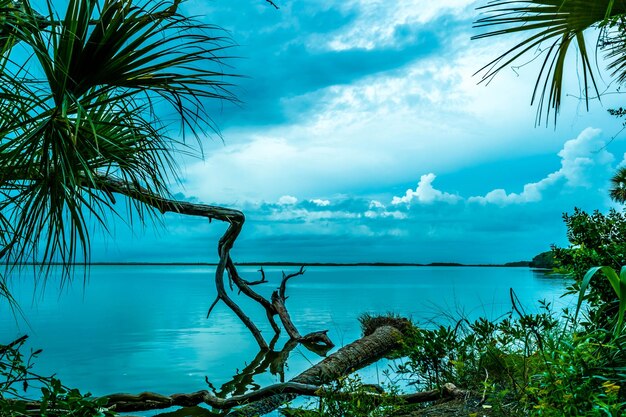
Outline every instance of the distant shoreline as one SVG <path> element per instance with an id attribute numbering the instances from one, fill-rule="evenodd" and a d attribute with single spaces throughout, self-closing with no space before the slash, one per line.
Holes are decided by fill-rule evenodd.
<path id="1" fill-rule="evenodd" d="M 365 267 L 369 266 L 376 267 L 494 267 L 498 268 L 505 267 L 523 267 L 530 268 L 530 262 L 524 261 L 499 264 L 474 264 L 452 263 L 441 262 L 427 263 L 383 262 L 364 262 L 344 263 L 326 262 L 328 263 L 312 262 L 239 262 L 235 264 L 238 266 L 261 266 L 316 267 Z M 200 262 L 196 263 L 190 262 L 93 262 L 89 264 L 74 264 L 77 266 L 175 266 L 216 266 L 218 263 L 208 263 Z M 41 263 L 25 263 L 22 265 L 30 265 L 39 266 Z M 52 263 L 52 265 L 60 266 L 62 263 Z M 533 267 L 533 269 L 542 269 L 538 268 Z"/>

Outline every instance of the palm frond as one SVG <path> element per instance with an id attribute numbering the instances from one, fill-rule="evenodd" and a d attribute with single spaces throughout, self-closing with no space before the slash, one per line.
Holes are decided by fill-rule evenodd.
<path id="1" fill-rule="evenodd" d="M 622 203 L 626 203 L 626 167 L 620 167 L 611 179 L 611 187 L 609 192 L 612 199 L 617 202 Z"/>
<path id="2" fill-rule="evenodd" d="M 51 0 L 47 0 L 47 14 L 45 18 L 25 0 L 18 11 L 0 21 L 0 46 L 19 43 L 32 52 L 30 70 L 13 61 L 10 46 L 0 57 L 0 190 L 6 197 L 0 201 L 0 211 L 13 226 L 2 254 L 7 262 L 19 262 L 32 257 L 48 265 L 57 260 L 67 265 L 78 260 L 89 261 L 90 218 L 106 229 L 110 213 L 115 213 L 114 199 L 96 178 L 100 173 L 109 173 L 144 188 L 152 194 L 167 197 L 170 183 L 178 179 L 174 153 L 190 149 L 184 139 L 186 132 L 197 138 L 216 130 L 204 107 L 206 100 L 235 100 L 229 89 L 233 75 L 225 70 L 226 51 L 232 44 L 217 27 L 201 23 L 178 13 L 179 0 L 135 3 L 131 0 L 69 0 L 65 15 L 60 18 L 55 15 Z M 172 128 L 161 116 L 168 106 L 178 115 L 183 136 L 179 138 L 171 134 Z M 131 200 L 142 222 L 152 213 L 141 200 Z M 0 0 L 0 12 L 9 6 L 7 0 Z"/>
<path id="3" fill-rule="evenodd" d="M 555 121 L 561 106 L 561 101 L 563 94 L 563 83 L 567 54 L 572 45 L 576 45 L 580 59 L 583 89 L 582 93 L 588 107 L 590 97 L 600 97 L 590 57 L 586 46 L 584 34 L 590 28 L 611 27 L 618 17 L 626 13 L 626 2 L 609 0 L 495 0 L 480 8 L 486 15 L 475 22 L 474 27 L 489 30 L 472 38 L 477 39 L 528 32 L 528 36 L 479 70 L 482 75 L 481 82 L 488 82 L 503 69 L 533 53 L 546 54 L 538 75 L 531 102 L 533 104 L 538 103 L 538 124 L 545 113 L 547 123 L 551 110 L 554 112 Z"/>

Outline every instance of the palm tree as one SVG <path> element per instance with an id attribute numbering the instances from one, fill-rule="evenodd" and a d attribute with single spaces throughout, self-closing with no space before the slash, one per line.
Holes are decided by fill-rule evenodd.
<path id="1" fill-rule="evenodd" d="M 490 30 L 474 37 L 474 39 L 523 33 L 525 38 L 481 69 L 482 81 L 488 81 L 504 68 L 515 62 L 528 61 L 531 54 L 543 54 L 543 62 L 538 75 L 531 102 L 539 104 L 536 123 L 540 123 L 544 112 L 547 122 L 551 109 L 554 113 L 555 122 L 560 108 L 563 91 L 563 75 L 566 70 L 566 56 L 571 47 L 576 47 L 580 58 L 582 85 L 582 94 L 587 104 L 590 98 L 600 97 L 585 35 L 591 32 L 599 34 L 595 49 L 603 53 L 607 63 L 607 68 L 618 83 L 623 83 L 626 79 L 626 35 L 624 30 L 626 22 L 626 2 L 613 0 L 495 0 L 478 9 L 486 14 L 475 22 L 475 27 Z"/>
<path id="2" fill-rule="evenodd" d="M 626 203 L 626 167 L 620 167 L 617 171 L 611 180 L 611 185 L 610 194 L 611 198 L 617 202 L 622 203 Z"/>
<path id="3" fill-rule="evenodd" d="M 286 280 L 303 272 L 284 276 L 280 287 L 270 301 L 250 288 L 267 280 L 247 281 L 240 276 L 229 253 L 242 228 L 245 218 L 239 210 L 175 200 L 170 195 L 169 184 L 177 180 L 176 153 L 201 153 L 201 138 L 215 128 L 205 109 L 205 100 L 236 100 L 229 89 L 233 74 L 226 71 L 224 51 L 232 44 L 220 29 L 185 16 L 179 12 L 180 0 L 69 0 L 64 16 L 57 17 L 52 0 L 46 0 L 47 16 L 35 11 L 29 1 L 0 0 L 0 192 L 3 198 L 0 202 L 0 257 L 10 266 L 31 259 L 48 266 L 57 261 L 62 262 L 69 278 L 75 261 L 89 263 L 90 219 L 94 219 L 106 231 L 112 215 L 123 215 L 115 210 L 116 194 L 126 198 L 136 214 L 129 213 L 128 219 L 144 222 L 148 216 L 171 212 L 227 222 L 229 227 L 218 243 L 219 262 L 215 274 L 217 296 L 209 311 L 220 301 L 224 302 L 250 330 L 262 350 L 270 348 L 257 327 L 230 297 L 225 286 L 225 273 L 230 285 L 262 305 L 276 336 L 281 331 L 274 318 L 277 314 L 292 339 L 333 346 L 323 331 L 301 336 L 291 321 L 284 305 Z M 175 135 L 172 121 L 163 116 L 168 110 L 176 116 L 181 135 Z M 0 292 L 10 297 L 7 286 L 0 279 Z"/>
<path id="4" fill-rule="evenodd" d="M 228 74 L 223 72 L 223 51 L 230 44 L 217 28 L 199 23 L 178 13 L 179 0 L 136 5 L 130 0 L 70 0 L 64 17 L 55 16 L 52 0 L 47 2 L 49 15 L 44 17 L 34 10 L 27 0 L 17 4 L 10 0 L 2 0 L 2 53 L 0 65 L 0 189 L 5 197 L 0 205 L 7 239 L 3 254 L 9 262 L 22 261 L 26 256 L 38 257 L 46 263 L 58 260 L 68 265 L 78 259 L 89 260 L 89 232 L 87 217 L 92 217 L 105 228 L 115 203 L 110 183 L 114 179 L 145 190 L 144 196 L 128 196 L 143 220 L 149 196 L 169 197 L 167 185 L 176 180 L 174 153 L 192 148 L 172 134 L 170 122 L 160 116 L 168 104 L 177 114 L 183 131 L 197 137 L 213 125 L 203 109 L 204 98 L 234 100 L 228 89 Z"/>

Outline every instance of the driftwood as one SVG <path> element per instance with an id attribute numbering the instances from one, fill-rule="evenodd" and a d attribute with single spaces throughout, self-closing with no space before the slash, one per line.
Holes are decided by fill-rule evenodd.
<path id="1" fill-rule="evenodd" d="M 292 341 L 280 352 L 260 352 L 246 368 L 229 382 L 223 385 L 220 392 L 212 388 L 213 393 L 206 390 L 189 393 L 166 395 L 149 392 L 137 394 L 114 394 L 103 397 L 107 399 L 106 407 L 111 411 L 120 412 L 128 412 L 163 409 L 175 406 L 184 407 L 192 407 L 203 404 L 217 409 L 228 410 L 238 406 L 244 406 L 229 413 L 226 417 L 258 416 L 266 414 L 285 404 L 301 395 L 322 397 L 330 395 L 338 401 L 352 401 L 357 395 L 361 397 L 365 395 L 375 404 L 391 398 L 403 404 L 411 404 L 453 399 L 466 396 L 467 392 L 459 389 L 450 383 L 444 385 L 442 389 L 409 394 L 389 396 L 383 393 L 381 388 L 378 392 L 356 392 L 330 391 L 325 385 L 378 360 L 399 346 L 402 335 L 396 328 L 389 326 L 382 326 L 370 334 L 346 346 L 297 376 L 288 382 L 283 382 L 245 393 L 254 375 L 274 365 L 282 371 L 286 358 L 297 342 Z M 27 410 L 37 411 L 41 405 L 37 402 L 21 402 Z"/>
<path id="2" fill-rule="evenodd" d="M 214 396 L 205 390 L 187 394 L 174 394 L 170 396 L 165 396 L 148 392 L 137 395 L 119 394 L 108 396 L 109 403 L 115 403 L 109 409 L 113 411 L 126 412 L 147 410 L 146 406 L 150 406 L 150 409 L 161 409 L 176 406 L 188 407 L 205 404 L 217 409 L 228 409 L 245 404 L 249 404 L 266 399 L 273 396 L 280 395 L 310 396 L 321 397 L 329 394 L 328 390 L 320 386 L 304 384 L 295 382 L 287 382 L 272 385 L 246 394 L 233 396 L 225 399 Z M 386 398 L 392 398 L 403 404 L 414 404 L 442 400 L 449 400 L 466 396 L 468 391 L 458 389 L 453 383 L 447 383 L 441 389 L 401 395 Z M 366 393 L 332 392 L 333 398 L 339 401 L 351 401 L 356 395 L 369 397 L 373 403 L 385 400 L 385 395 L 377 392 Z"/>
<path id="3" fill-rule="evenodd" d="M 427 402 L 444 401 L 465 397 L 469 392 L 458 389 L 453 383 L 446 383 L 441 390 L 434 390 L 402 395 L 386 396 L 382 393 L 374 392 L 359 393 L 345 392 L 331 392 L 323 387 L 292 382 L 272 385 L 243 395 L 237 395 L 224 399 L 211 394 L 205 390 L 187 394 L 175 394 L 168 396 L 147 392 L 138 395 L 124 394 L 116 394 L 108 396 L 109 403 L 114 403 L 108 410 L 119 412 L 143 411 L 168 408 L 174 406 L 193 407 L 203 403 L 217 409 L 230 409 L 237 406 L 263 400 L 274 395 L 293 394 L 297 395 L 321 397 L 331 394 L 336 401 L 353 401 L 356 395 L 360 397 L 367 396 L 374 404 L 392 399 L 401 404 L 415 404 Z M 26 410 L 35 412 L 41 408 L 39 402 L 34 401 L 30 402 L 22 402 Z M 63 410 L 58 410 L 61 415 Z"/>

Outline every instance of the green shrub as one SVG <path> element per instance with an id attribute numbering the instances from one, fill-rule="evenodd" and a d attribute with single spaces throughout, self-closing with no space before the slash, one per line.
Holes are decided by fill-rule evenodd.
<path id="1" fill-rule="evenodd" d="M 575 207 L 573 214 L 564 214 L 563 218 L 567 228 L 567 236 L 570 243 L 570 248 L 554 248 L 554 253 L 559 271 L 570 274 L 575 278 L 575 282 L 569 289 L 570 293 L 578 294 L 580 290 L 580 284 L 589 269 L 598 266 L 606 266 L 618 270 L 622 265 L 626 265 L 626 214 L 612 209 L 606 215 L 596 211 L 590 214 Z M 612 314 L 616 298 L 613 290 L 606 280 L 592 282 L 587 300 L 593 308 L 592 314 Z"/>
<path id="2" fill-rule="evenodd" d="M 6 345 L 0 345 L 0 417 L 13 417 L 35 415 L 42 417 L 56 417 L 60 416 L 77 417 L 100 417 L 111 416 L 115 414 L 103 408 L 106 399 L 95 400 L 88 394 L 82 395 L 79 390 L 65 387 L 57 378 L 40 376 L 32 371 L 33 361 L 41 352 L 41 350 L 31 352 L 26 356 L 22 353 L 27 337 L 23 336 Z M 41 390 L 41 395 L 38 408 L 34 409 L 30 399 L 26 397 L 27 390 L 37 388 Z"/>

